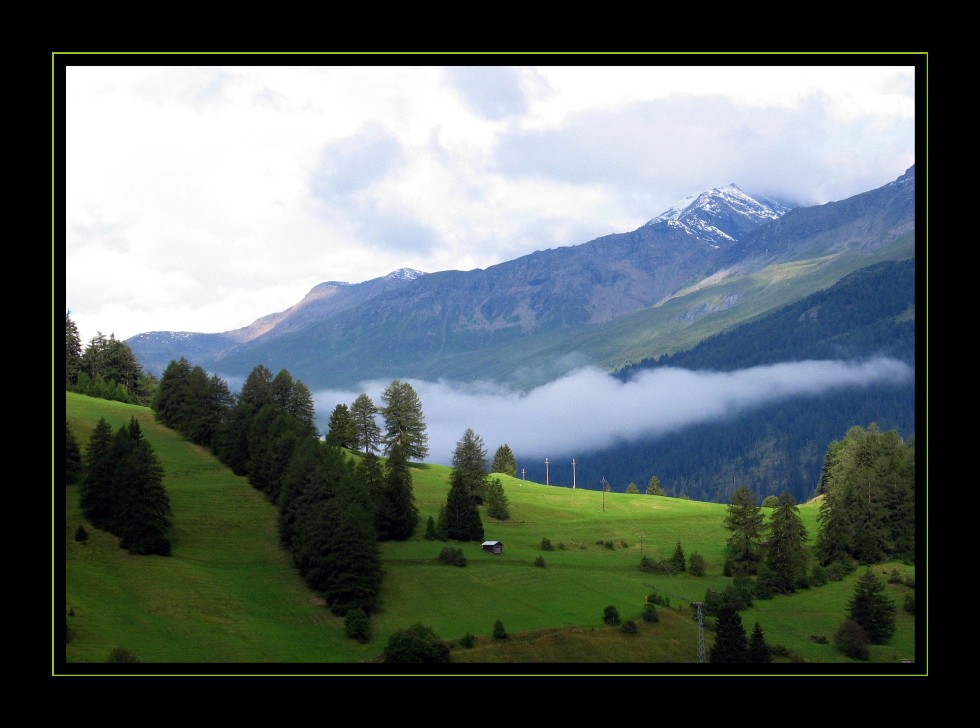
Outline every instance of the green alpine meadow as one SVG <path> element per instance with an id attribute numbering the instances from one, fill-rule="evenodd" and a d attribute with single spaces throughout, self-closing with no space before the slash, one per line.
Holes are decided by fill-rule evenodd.
<path id="1" fill-rule="evenodd" d="M 67 428 L 85 454 L 96 430 L 136 430 L 156 455 L 171 514 L 168 555 L 134 553 L 120 546 L 120 537 L 91 523 L 84 514 L 79 481 L 62 486 L 53 473 L 53 533 L 56 540 L 64 517 L 65 552 L 53 542 L 53 671 L 215 673 L 386 673 L 397 640 L 414 627 L 435 637 L 445 659 L 421 669 L 432 674 L 617 673 L 631 675 L 703 672 L 705 656 L 720 657 L 725 609 L 709 616 L 712 601 L 745 581 L 730 573 L 728 505 L 644 493 L 607 492 L 544 485 L 496 472 L 488 476 L 501 485 L 507 518 L 488 516 L 489 504 L 501 505 L 500 494 L 478 505 L 484 541 L 501 543 L 497 554 L 479 541 L 443 540 L 427 526 L 442 520 L 455 468 L 415 461 L 407 465 L 414 510 L 410 537 L 377 541 L 381 581 L 365 622 L 355 627 L 355 609 L 330 603 L 302 572 L 303 552 L 286 549 L 281 536 L 282 511 L 260 488 L 175 430 L 162 425 L 150 407 L 66 393 Z M 760 632 L 771 658 L 767 665 L 739 664 L 741 672 L 887 672 L 918 657 L 914 614 L 915 570 L 913 561 L 896 557 L 841 573 L 830 569 L 791 592 L 749 597 L 736 614 L 751 650 L 753 630 Z M 889 633 L 880 643 L 862 641 L 863 657 L 848 655 L 842 625 L 868 601 L 876 619 L 882 609 Z M 777 513 L 798 513 L 808 574 L 817 563 L 815 551 L 823 496 L 782 510 L 770 504 L 759 509 L 766 523 Z M 337 449 L 352 469 L 366 459 L 355 449 Z M 295 497 L 286 479 L 279 502 Z"/>

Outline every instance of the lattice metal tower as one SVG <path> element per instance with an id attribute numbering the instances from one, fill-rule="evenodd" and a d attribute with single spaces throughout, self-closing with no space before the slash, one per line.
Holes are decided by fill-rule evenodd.
<path id="1" fill-rule="evenodd" d="M 703 629 L 703 602 L 697 602 L 692 604 L 697 608 L 698 639 L 697 644 L 697 663 L 707 663 Z"/>

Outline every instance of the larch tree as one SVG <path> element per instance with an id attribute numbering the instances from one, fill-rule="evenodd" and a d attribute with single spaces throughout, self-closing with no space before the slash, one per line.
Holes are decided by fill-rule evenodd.
<path id="1" fill-rule="evenodd" d="M 366 454 L 378 452 L 382 443 L 381 430 L 375 417 L 380 414 L 380 410 L 366 393 L 360 393 L 350 407 L 351 418 L 356 431 L 356 448 L 362 451 Z"/>
<path id="2" fill-rule="evenodd" d="M 385 432 L 383 438 L 385 454 L 389 453 L 395 444 L 401 445 L 409 461 L 422 461 L 428 454 L 428 439 L 427 430 L 420 400 L 414 389 L 408 382 L 393 380 L 383 392 L 381 413 L 385 421 Z"/>

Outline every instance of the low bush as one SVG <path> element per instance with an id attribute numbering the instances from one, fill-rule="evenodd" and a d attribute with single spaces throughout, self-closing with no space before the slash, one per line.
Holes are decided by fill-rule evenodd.
<path id="1" fill-rule="evenodd" d="M 870 654 L 869 647 L 870 641 L 864 629 L 854 620 L 846 619 L 838 629 L 834 641 L 837 649 L 847 656 L 854 659 L 867 660 Z"/>
<path id="2" fill-rule="evenodd" d="M 616 625 L 620 623 L 620 618 L 618 610 L 614 605 L 610 605 L 604 608 L 604 614 L 603 618 L 605 623 L 611 625 Z"/>
<path id="3" fill-rule="evenodd" d="M 539 555 L 535 560 L 534 562 L 534 566 L 542 568 L 545 568 L 546 565 L 543 556 Z"/>
<path id="4" fill-rule="evenodd" d="M 545 551 L 553 551 L 554 547 L 551 541 L 547 538 L 542 538 L 540 545 L 540 550 Z"/>
<path id="5" fill-rule="evenodd" d="M 459 567 L 464 567 L 468 564 L 465 556 L 460 548 L 447 547 L 443 548 L 439 556 L 439 560 L 446 564 Z"/>
<path id="6" fill-rule="evenodd" d="M 508 635 L 501 620 L 497 620 L 494 625 L 492 634 L 493 638 L 501 640 L 508 639 Z"/>
<path id="7" fill-rule="evenodd" d="M 634 635 L 637 633 L 637 627 L 635 622 L 631 620 L 628 620 L 621 625 L 620 630 L 623 634 Z"/>
<path id="8" fill-rule="evenodd" d="M 358 607 L 348 611 L 345 616 L 345 633 L 348 638 L 353 639 L 361 643 L 365 643 L 371 640 L 370 621 L 368 616 L 362 608 Z"/>

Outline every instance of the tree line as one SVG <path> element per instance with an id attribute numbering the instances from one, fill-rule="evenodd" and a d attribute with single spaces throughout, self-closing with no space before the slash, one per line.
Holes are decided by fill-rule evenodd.
<path id="1" fill-rule="evenodd" d="M 115 338 L 114 333 L 106 337 L 101 331 L 83 348 L 77 326 L 66 311 L 66 352 L 65 365 L 66 389 L 90 396 L 140 405 L 149 405 L 157 386 L 157 379 L 142 368 L 128 344 Z"/>

